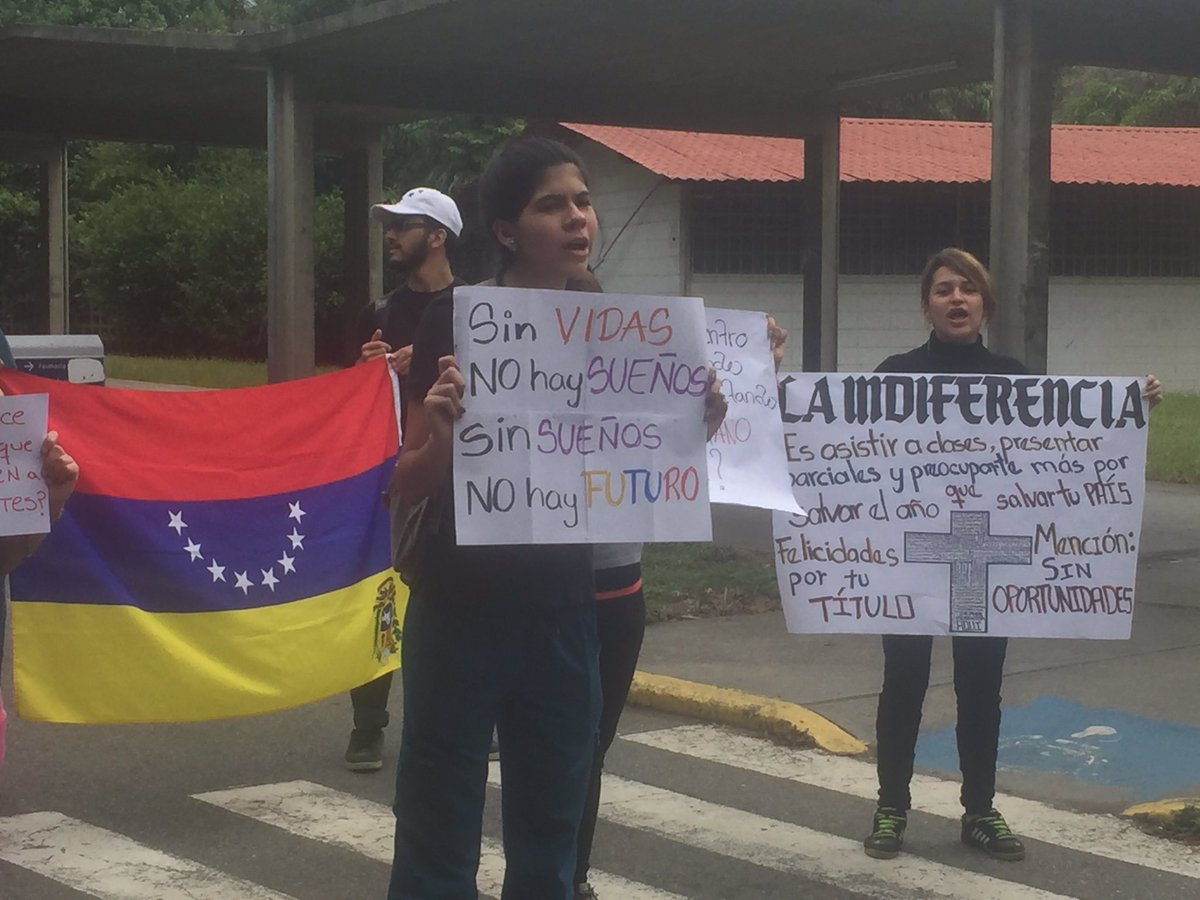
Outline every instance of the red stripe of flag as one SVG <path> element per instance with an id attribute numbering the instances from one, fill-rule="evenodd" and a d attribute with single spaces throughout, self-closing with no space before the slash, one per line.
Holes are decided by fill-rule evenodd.
<path id="1" fill-rule="evenodd" d="M 61 443 L 80 463 L 80 492 L 142 500 L 217 500 L 263 496 L 304 489 L 357 475 L 377 466 L 397 451 L 398 439 L 392 383 L 386 364 L 382 360 L 322 376 L 263 387 L 193 392 L 136 391 L 67 383 L 9 371 L 0 372 L 0 386 L 6 394 L 49 393 L 50 429 L 59 431 Z"/>

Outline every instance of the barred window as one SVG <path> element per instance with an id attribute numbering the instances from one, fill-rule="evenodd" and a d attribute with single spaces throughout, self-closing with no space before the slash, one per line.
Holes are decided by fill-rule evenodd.
<path id="1" fill-rule="evenodd" d="M 1200 189 L 1163 186 L 1087 185 L 1057 185 L 1052 189 L 1050 259 L 1051 274 L 1065 276 L 1200 277 Z"/>
<path id="2" fill-rule="evenodd" d="M 850 183 L 842 187 L 840 265 L 841 273 L 851 275 L 912 275 L 920 272 L 931 254 L 948 246 L 959 246 L 972 252 L 982 260 L 986 260 L 989 207 L 987 185 L 927 184 Z"/>
<path id="3" fill-rule="evenodd" d="M 1200 189 L 1163 186 L 1055 185 L 1051 190 L 1050 273 L 1055 276 L 1126 277 L 1200 277 Z M 916 275 L 931 255 L 946 246 L 963 247 L 987 263 L 989 239 L 989 184 L 848 183 L 841 188 L 840 271 L 847 275 Z M 693 272 L 700 274 L 802 275 L 804 258 L 802 184 L 753 184 L 696 185 L 691 196 L 691 259 Z"/>
<path id="4" fill-rule="evenodd" d="M 729 184 L 697 184 L 690 193 L 691 251 L 692 271 L 697 274 L 798 275 L 803 273 L 803 227 L 802 186 L 794 183 L 740 183 Z"/>

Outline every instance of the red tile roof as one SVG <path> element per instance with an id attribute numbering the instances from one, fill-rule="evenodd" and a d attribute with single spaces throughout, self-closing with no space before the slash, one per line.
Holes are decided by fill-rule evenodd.
<path id="1" fill-rule="evenodd" d="M 842 124 L 842 181 L 901 182 L 986 182 L 990 179 L 991 123 L 970 122 L 845 118 Z M 563 123 L 566 128 L 606 146 L 633 161 L 672 180 L 703 181 L 794 181 L 803 179 L 803 140 Z M 1055 183 L 1200 186 L 1200 128 L 1169 128 L 1055 125 L 1052 134 L 1052 178 Z"/>

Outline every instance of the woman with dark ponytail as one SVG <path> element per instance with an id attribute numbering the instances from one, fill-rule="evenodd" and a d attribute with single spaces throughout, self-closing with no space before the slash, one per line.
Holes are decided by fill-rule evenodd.
<path id="1" fill-rule="evenodd" d="M 495 725 L 501 747 L 505 866 L 504 900 L 568 900 L 572 895 L 577 833 L 596 742 L 599 696 L 591 548 L 585 545 L 456 546 L 452 523 L 439 529 L 423 570 L 428 573 L 412 590 L 404 625 L 403 652 L 404 714 L 395 803 L 397 822 L 389 900 L 475 900 L 490 739 Z M 547 139 L 522 139 L 494 157 L 479 183 L 484 224 L 503 258 L 494 284 L 514 287 L 563 290 L 570 278 L 585 274 L 597 228 L 583 165 L 570 149 Z M 464 381 L 454 358 L 452 306 L 449 297 L 430 306 L 414 339 L 406 446 L 397 467 L 393 487 L 409 505 L 452 487 L 452 432 L 462 409 Z"/>

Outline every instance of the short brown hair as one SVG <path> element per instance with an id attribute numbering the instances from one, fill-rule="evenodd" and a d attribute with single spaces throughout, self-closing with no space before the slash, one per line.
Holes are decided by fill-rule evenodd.
<path id="1" fill-rule="evenodd" d="M 997 310 L 990 275 L 985 266 L 972 254 L 962 249 L 951 247 L 942 250 L 933 255 L 926 264 L 921 277 L 921 304 L 923 309 L 927 306 L 934 276 L 938 269 L 944 267 L 969 280 L 978 288 L 982 298 L 984 320 L 990 320 Z"/>

